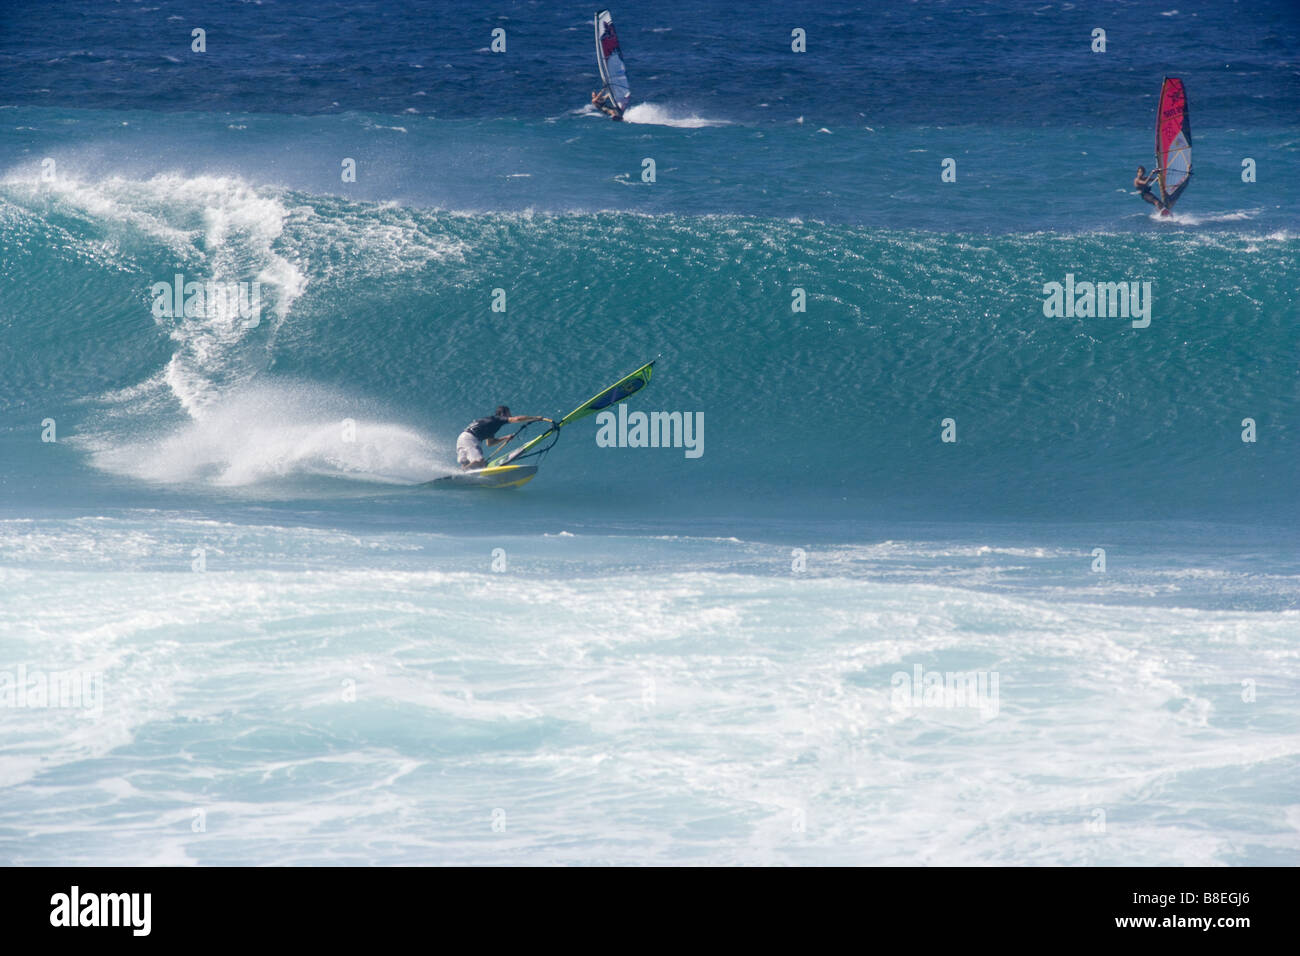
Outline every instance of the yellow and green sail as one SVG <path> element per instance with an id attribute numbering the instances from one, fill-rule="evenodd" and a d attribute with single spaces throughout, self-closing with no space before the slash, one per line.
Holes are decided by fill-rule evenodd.
<path id="1" fill-rule="evenodd" d="M 553 436 L 563 426 L 614 406 L 637 393 L 649 383 L 655 362 L 652 360 L 603 390 L 556 422 L 548 429 L 509 454 L 503 454 L 489 462 L 488 467 L 494 467 L 506 464 L 524 456 L 547 438 Z"/>

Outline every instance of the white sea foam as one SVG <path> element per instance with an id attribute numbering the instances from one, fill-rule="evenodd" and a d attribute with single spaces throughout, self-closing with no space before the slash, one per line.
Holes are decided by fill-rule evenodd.
<path id="1" fill-rule="evenodd" d="M 265 340 L 285 317 L 307 286 L 306 272 L 277 248 L 289 211 L 277 190 L 255 187 L 235 177 L 165 173 L 141 181 L 115 175 L 91 180 L 63 174 L 47 182 L 19 171 L 6 178 L 7 187 L 24 190 L 25 203 L 93 221 L 99 231 L 124 233 L 125 240 L 161 243 L 175 256 L 176 269 L 188 281 L 219 283 L 260 282 L 263 311 L 256 328 L 234 314 L 156 318 L 177 346 L 163 380 L 181 406 L 193 415 L 231 386 L 240 384 L 257 371 L 243 356 L 249 346 Z M 150 282 L 173 282 L 173 274 L 150 276 Z M 142 308 L 148 308 L 147 289 L 141 288 Z"/>
<path id="2" fill-rule="evenodd" d="M 502 858 L 535 863 L 636 862 L 966 864 L 1223 864 L 1297 852 L 1300 835 L 1272 811 L 1290 797 L 1286 769 L 1300 753 L 1300 735 L 1288 705 L 1300 683 L 1293 647 L 1298 612 L 1211 611 L 1090 604 L 872 579 L 688 570 L 703 558 L 735 559 L 734 542 L 622 538 L 604 548 L 626 564 L 685 557 L 680 570 L 607 572 L 600 542 L 582 536 L 502 542 L 516 562 L 506 575 L 487 571 L 484 547 L 442 538 L 440 568 L 422 568 L 434 538 L 231 524 L 141 516 L 130 521 L 2 522 L 0 544 L 20 538 L 0 571 L 0 618 L 7 658 L 104 672 L 103 720 L 47 710 L 8 714 L 0 828 L 23 827 L 13 862 L 51 862 L 76 835 L 80 862 L 483 863 Z M 898 708 L 894 681 L 915 669 L 997 672 L 999 705 L 992 719 L 959 707 Z M 177 570 L 130 570 L 104 560 L 85 570 L 23 570 L 36 528 L 59 542 L 65 568 L 83 539 L 105 554 L 163 552 Z M 538 579 L 535 562 L 558 547 L 591 556 L 591 565 Z M 405 565 L 367 568 L 357 551 L 373 544 Z M 208 571 L 189 572 L 188 547 L 209 545 Z M 1229 790 L 1206 789 L 1206 774 L 1235 781 Z M 1242 699 L 1243 675 L 1259 684 L 1254 702 Z M 207 814 L 204 832 L 189 827 L 195 809 Z M 107 813 L 115 838 L 99 840 Z"/>
<path id="3" fill-rule="evenodd" d="M 686 115 L 679 114 L 669 107 L 651 103 L 638 103 L 627 110 L 623 116 L 626 123 L 666 126 L 680 128 L 703 128 L 729 125 L 726 121 L 704 118 L 693 113 Z"/>
<path id="4" fill-rule="evenodd" d="M 246 487 L 270 480 L 322 476 L 401 485 L 426 480 L 449 472 L 450 452 L 408 426 L 376 418 L 371 407 L 317 385 L 283 383 L 252 385 L 205 407 L 195 419 L 158 434 L 151 427 L 146 435 L 104 437 L 84 442 L 92 450 L 91 463 L 103 470 L 147 481 L 168 484 L 202 483 L 225 487 Z M 185 366 L 173 362 L 168 374 L 184 374 Z"/>

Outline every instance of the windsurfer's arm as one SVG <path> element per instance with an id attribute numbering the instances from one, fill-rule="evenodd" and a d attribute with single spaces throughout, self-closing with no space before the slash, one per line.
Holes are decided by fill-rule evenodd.
<path id="1" fill-rule="evenodd" d="M 613 104 L 612 98 L 609 95 L 607 90 L 601 90 L 592 92 L 592 105 L 600 111 L 613 118 L 619 118 L 620 112 Z"/>
<path id="2" fill-rule="evenodd" d="M 539 421 L 553 421 L 550 419 L 539 416 L 513 416 L 507 420 L 511 423 L 527 423 Z"/>

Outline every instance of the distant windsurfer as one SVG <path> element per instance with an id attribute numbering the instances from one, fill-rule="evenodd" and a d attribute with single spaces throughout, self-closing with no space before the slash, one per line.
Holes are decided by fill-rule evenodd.
<path id="1" fill-rule="evenodd" d="M 480 418 L 469 424 L 459 436 L 456 443 L 457 459 L 462 469 L 479 469 L 485 467 L 484 442 L 488 447 L 503 444 L 513 438 L 513 434 L 500 438 L 496 437 L 496 433 L 507 424 L 524 424 L 537 421 L 553 421 L 547 418 L 536 416 L 512 416 L 509 408 L 503 405 L 496 408 L 492 416 Z"/>
<path id="2" fill-rule="evenodd" d="M 1149 175 L 1143 166 L 1139 165 L 1137 169 L 1137 173 L 1133 183 L 1139 194 L 1145 201 L 1154 205 L 1162 212 L 1168 211 L 1160 199 L 1152 192 L 1151 185 L 1156 179 L 1159 171 L 1153 169 Z"/>
<path id="3" fill-rule="evenodd" d="M 599 110 L 609 116 L 612 120 L 619 121 L 623 121 L 623 111 L 615 104 L 605 91 L 594 91 L 592 94 L 592 105 Z"/>
<path id="4" fill-rule="evenodd" d="M 602 89 L 592 93 L 591 104 L 614 121 L 622 121 L 631 99 L 617 34 L 608 10 L 600 10 L 595 17 L 595 26 L 598 67 L 603 85 Z"/>

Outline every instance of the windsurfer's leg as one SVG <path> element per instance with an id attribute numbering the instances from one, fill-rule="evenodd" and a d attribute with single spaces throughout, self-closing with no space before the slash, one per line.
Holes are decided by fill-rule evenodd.
<path id="1" fill-rule="evenodd" d="M 470 432 L 464 431 L 458 437 L 456 448 L 458 462 L 462 468 L 467 470 L 473 468 L 482 467 L 484 456 L 482 448 L 477 439 Z"/>

